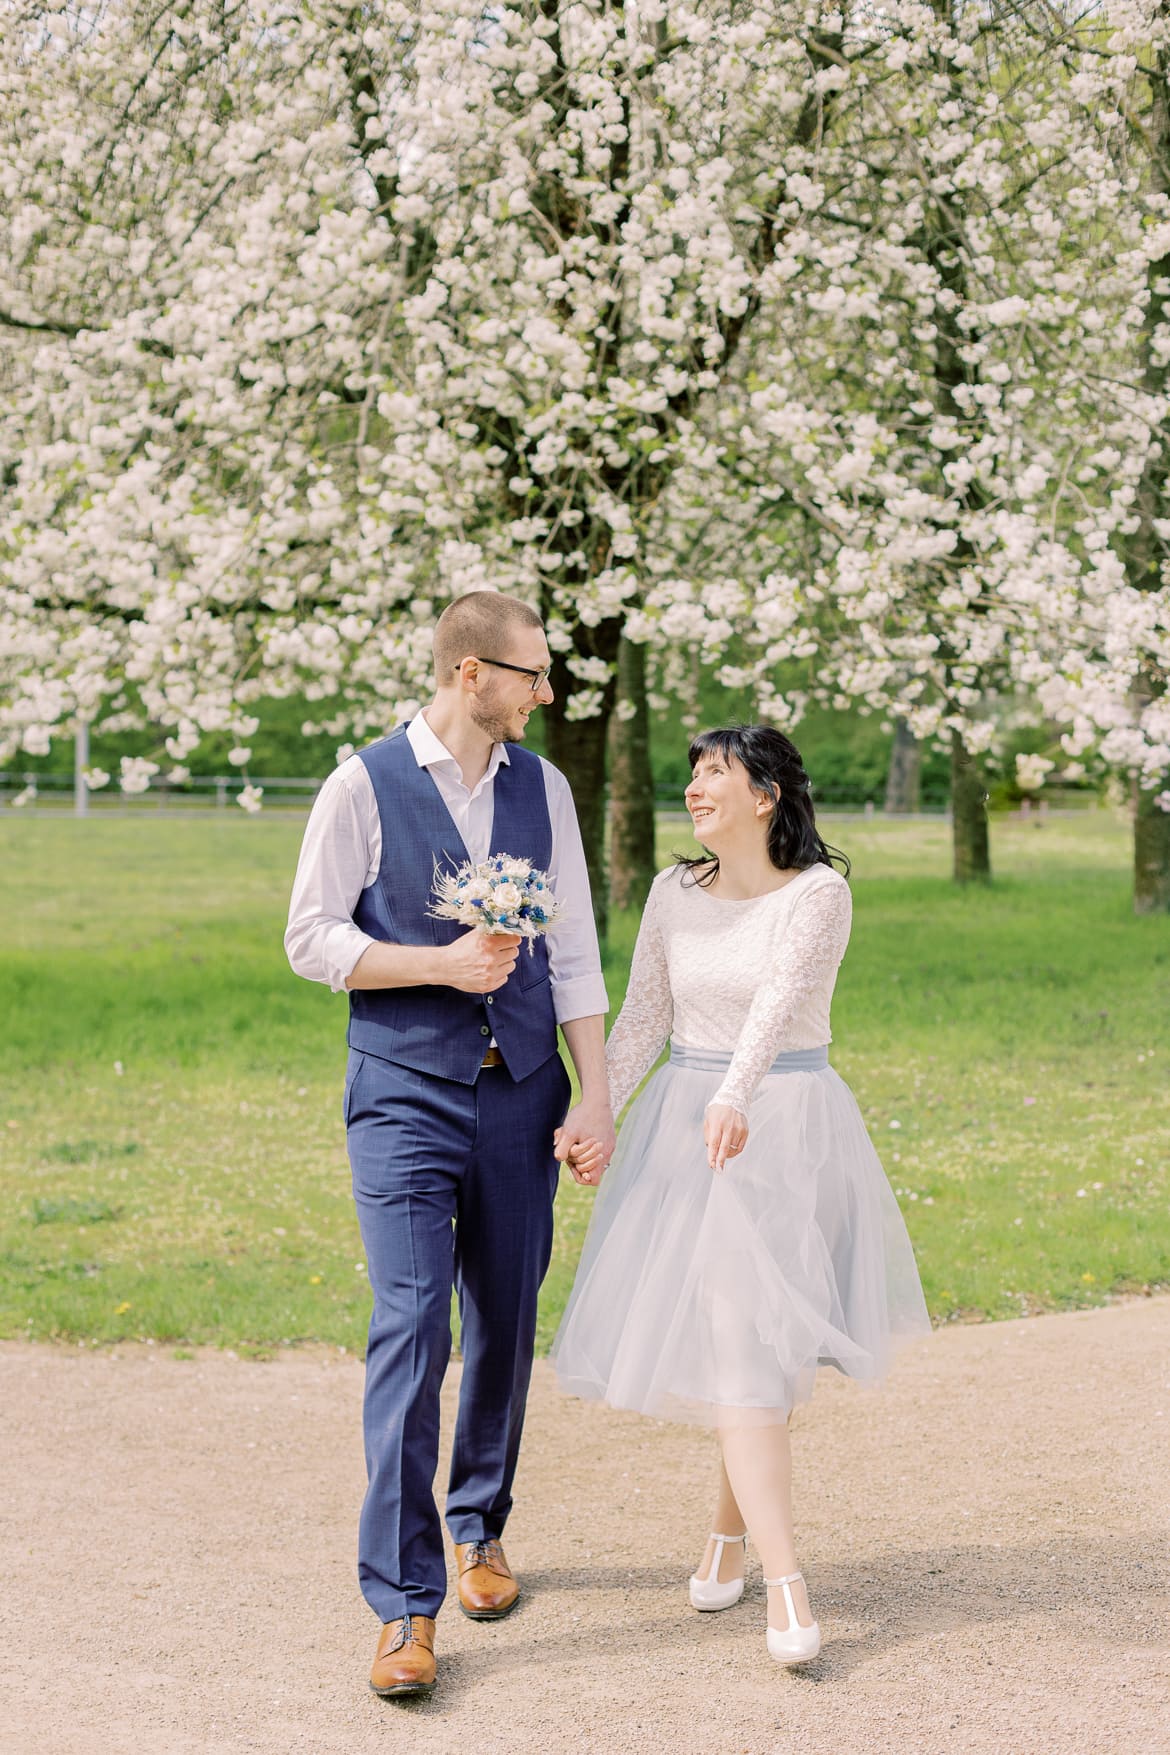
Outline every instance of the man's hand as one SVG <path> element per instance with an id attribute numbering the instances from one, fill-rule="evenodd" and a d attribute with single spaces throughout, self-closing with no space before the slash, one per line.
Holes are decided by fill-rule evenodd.
<path id="1" fill-rule="evenodd" d="M 566 1165 L 577 1184 L 593 1186 L 599 1183 L 612 1155 L 616 1141 L 613 1119 L 607 1100 L 582 1101 L 568 1113 L 564 1123 L 554 1134 L 555 1157 Z"/>
<path id="2" fill-rule="evenodd" d="M 469 994 L 484 994 L 496 991 L 505 984 L 516 964 L 521 940 L 519 935 L 507 933 L 494 934 L 472 927 L 461 937 L 439 951 L 441 972 L 440 983 Z"/>
<path id="3" fill-rule="evenodd" d="M 709 1166 L 713 1171 L 722 1172 L 727 1160 L 741 1153 L 748 1140 L 748 1127 L 745 1119 L 738 1110 L 726 1105 L 711 1105 L 706 1110 L 704 1124 L 704 1138 L 708 1151 Z"/>

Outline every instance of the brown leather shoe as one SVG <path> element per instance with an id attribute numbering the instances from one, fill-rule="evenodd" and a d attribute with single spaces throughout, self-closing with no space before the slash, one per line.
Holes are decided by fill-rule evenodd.
<path id="1" fill-rule="evenodd" d="M 370 1678 L 370 1688 L 382 1698 L 429 1694 L 434 1687 L 436 1672 L 434 1649 L 435 1619 L 428 1617 L 409 1615 L 383 1625 Z"/>
<path id="2" fill-rule="evenodd" d="M 458 1597 L 461 1609 L 470 1619 L 483 1620 L 500 1619 L 514 1608 L 519 1596 L 519 1586 L 511 1572 L 498 1539 L 487 1539 L 475 1542 L 454 1544 L 458 1577 Z"/>

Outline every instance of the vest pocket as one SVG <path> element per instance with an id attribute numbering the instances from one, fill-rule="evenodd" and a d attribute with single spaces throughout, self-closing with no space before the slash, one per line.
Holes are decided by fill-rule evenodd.
<path id="1" fill-rule="evenodd" d="M 548 951 L 542 940 L 537 940 L 531 955 L 526 945 L 521 945 L 517 966 L 520 987 L 525 990 L 530 989 L 548 981 L 549 977 Z"/>

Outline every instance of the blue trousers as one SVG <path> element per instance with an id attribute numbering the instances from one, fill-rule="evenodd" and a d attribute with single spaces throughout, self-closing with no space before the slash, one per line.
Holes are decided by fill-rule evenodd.
<path id="1" fill-rule="evenodd" d="M 344 1103 L 354 1194 L 374 1300 L 367 1348 L 364 1423 L 368 1485 L 359 1527 L 359 1576 L 364 1596 L 383 1623 L 411 1613 L 434 1617 L 446 1596 L 446 1567 L 433 1483 L 438 1461 L 440 1389 L 451 1351 L 451 1292 L 457 1291 L 462 1335 L 463 1373 L 447 1496 L 446 1523 L 456 1543 L 501 1536 L 508 1515 L 533 1356 L 538 1291 L 549 1262 L 558 1171 L 551 1140 L 568 1107 L 570 1081 L 558 1054 L 517 1085 L 504 1066 L 485 1068 L 469 1087 L 350 1050 Z"/>

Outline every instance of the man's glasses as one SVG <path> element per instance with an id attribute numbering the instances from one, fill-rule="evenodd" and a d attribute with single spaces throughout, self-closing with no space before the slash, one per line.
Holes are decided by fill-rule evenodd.
<path id="1" fill-rule="evenodd" d="M 534 694 L 540 691 L 549 679 L 551 666 L 540 669 L 534 669 L 500 661 L 482 658 L 478 658 L 477 662 L 508 670 L 526 676 L 531 679 L 531 690 Z"/>

